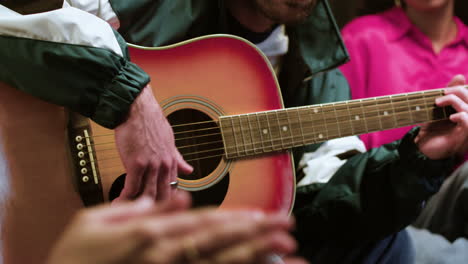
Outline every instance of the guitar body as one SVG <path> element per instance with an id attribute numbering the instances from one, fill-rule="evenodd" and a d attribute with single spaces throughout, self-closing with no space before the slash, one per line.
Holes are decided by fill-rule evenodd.
<path id="1" fill-rule="evenodd" d="M 225 159 L 218 121 L 220 116 L 257 112 L 283 108 L 280 92 L 275 76 L 265 57 L 252 45 L 238 38 L 227 36 L 212 36 L 197 39 L 171 46 L 160 48 L 147 48 L 134 46 L 130 48 L 131 60 L 150 74 L 153 92 L 173 127 L 177 144 L 184 157 L 196 169 L 192 175 L 179 178 L 179 187 L 192 192 L 195 205 L 216 205 L 222 208 L 245 207 L 261 208 L 267 211 L 290 212 L 294 200 L 295 188 L 295 176 L 291 155 L 285 152 L 234 160 Z M 92 130 L 103 192 L 106 201 L 116 196 L 114 188 L 118 190 L 116 179 L 125 173 L 115 148 L 111 149 L 107 143 L 113 140 L 112 132 L 93 123 Z"/>

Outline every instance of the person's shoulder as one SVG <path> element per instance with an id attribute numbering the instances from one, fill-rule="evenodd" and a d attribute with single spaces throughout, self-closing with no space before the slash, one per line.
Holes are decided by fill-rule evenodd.
<path id="1" fill-rule="evenodd" d="M 342 34 L 345 39 L 348 38 L 364 40 L 370 40 L 375 41 L 379 39 L 386 41 L 389 35 L 390 37 L 396 29 L 397 25 L 395 22 L 393 15 L 393 10 L 387 10 L 387 11 L 380 13 L 369 15 L 362 16 L 354 19 L 345 26 L 342 31 Z"/>

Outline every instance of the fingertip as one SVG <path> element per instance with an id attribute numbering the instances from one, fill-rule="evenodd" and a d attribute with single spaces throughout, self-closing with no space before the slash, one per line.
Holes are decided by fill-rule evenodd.
<path id="1" fill-rule="evenodd" d="M 190 208 L 191 204 L 191 196 L 188 192 L 180 190 L 176 190 L 178 191 L 175 191 L 173 197 L 172 196 L 172 201 L 174 204 L 175 207 L 176 205 L 178 209 L 185 209 Z"/>
<path id="2" fill-rule="evenodd" d="M 186 162 L 187 161 L 182 160 L 182 162 L 180 162 L 178 168 L 178 172 L 184 174 L 182 175 L 187 175 L 192 173 L 194 169 L 193 168 L 191 165 Z"/>
<path id="3" fill-rule="evenodd" d="M 462 85 L 466 84 L 466 79 L 464 75 L 462 74 L 459 74 L 455 75 L 449 83 L 448 86 L 451 86 Z"/>
<path id="4" fill-rule="evenodd" d="M 142 209 L 142 210 L 151 208 L 155 205 L 154 200 L 147 196 L 142 196 L 136 200 L 134 206 L 138 208 L 138 209 Z"/>

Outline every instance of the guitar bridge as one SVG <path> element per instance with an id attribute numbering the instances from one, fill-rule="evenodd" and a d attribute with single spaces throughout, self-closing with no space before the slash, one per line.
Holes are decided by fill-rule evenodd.
<path id="1" fill-rule="evenodd" d="M 85 206 L 89 206 L 104 202 L 104 200 L 97 161 L 94 149 L 94 143 L 92 137 L 92 132 L 88 120 L 84 117 L 74 113 L 70 115 L 70 120 L 68 132 L 69 136 L 69 142 L 73 172 L 78 190 Z"/>

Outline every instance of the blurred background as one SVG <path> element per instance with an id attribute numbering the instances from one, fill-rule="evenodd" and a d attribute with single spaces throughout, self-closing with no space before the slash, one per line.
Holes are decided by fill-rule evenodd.
<path id="1" fill-rule="evenodd" d="M 379 12 L 394 6 L 394 0 L 329 0 L 338 23 L 341 28 L 343 26 L 347 23 L 352 19 L 357 16 Z M 468 24 L 468 0 L 456 0 L 456 4 L 455 11 L 457 16 L 463 20 L 465 24 Z"/>

